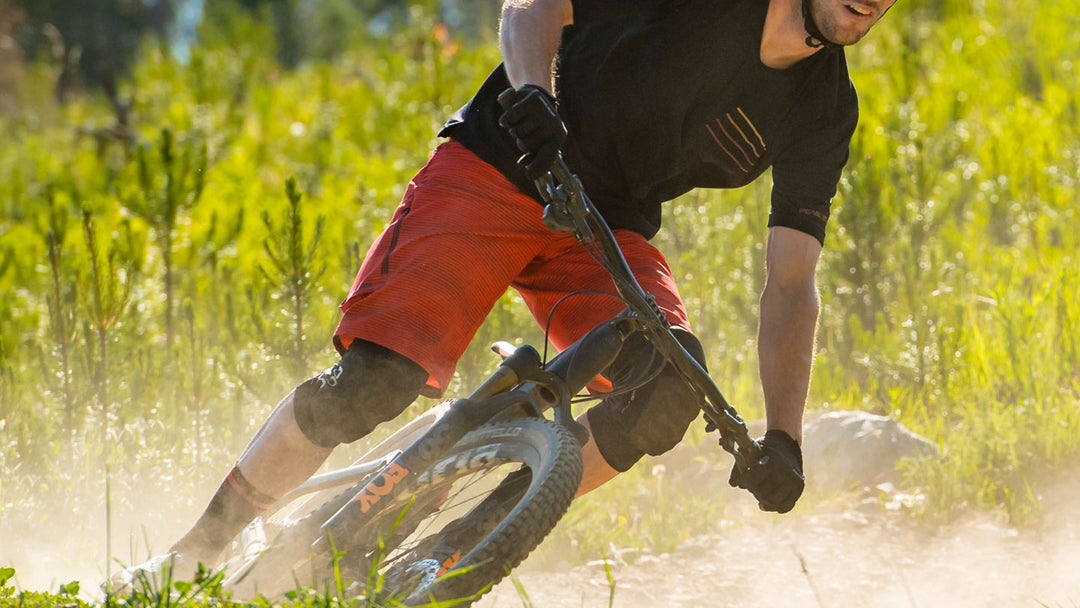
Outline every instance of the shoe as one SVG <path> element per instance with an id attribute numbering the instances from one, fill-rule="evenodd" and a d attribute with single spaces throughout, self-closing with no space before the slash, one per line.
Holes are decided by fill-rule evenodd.
<path id="1" fill-rule="evenodd" d="M 166 583 L 191 582 L 199 572 L 217 564 L 217 557 L 221 551 L 214 551 L 182 541 L 176 544 L 166 553 L 152 557 L 143 563 L 134 566 L 126 567 L 111 577 L 110 582 L 112 595 L 128 594 L 132 591 L 157 592 L 162 591 Z M 103 583 L 103 591 L 109 591 Z"/>
<path id="2" fill-rule="evenodd" d="M 119 595 L 126 595 L 134 591 L 151 592 L 161 591 L 167 582 L 189 581 L 196 575 L 198 563 L 187 559 L 180 553 L 170 552 L 152 557 L 148 560 L 135 566 L 125 567 L 113 575 L 108 583 L 102 585 L 102 590 L 114 596 Z"/>

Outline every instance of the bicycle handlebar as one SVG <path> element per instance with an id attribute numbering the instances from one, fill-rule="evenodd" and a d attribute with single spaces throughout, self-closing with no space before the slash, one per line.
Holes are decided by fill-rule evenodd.
<path id="1" fill-rule="evenodd" d="M 550 172 L 535 180 L 536 185 L 546 203 L 543 222 L 553 230 L 572 233 L 581 244 L 593 243 L 599 246 L 601 256 L 618 292 L 632 313 L 640 319 L 651 341 L 666 359 L 671 362 L 701 399 L 705 416 L 720 432 L 720 446 L 735 457 L 736 465 L 744 469 L 761 458 L 761 446 L 750 436 L 744 421 L 699 363 L 689 354 L 673 335 L 669 324 L 653 298 L 641 288 L 629 267 L 608 225 L 587 195 L 580 180 L 567 166 L 560 151 Z M 509 89 L 499 96 L 498 101 L 506 109 L 513 91 Z"/>

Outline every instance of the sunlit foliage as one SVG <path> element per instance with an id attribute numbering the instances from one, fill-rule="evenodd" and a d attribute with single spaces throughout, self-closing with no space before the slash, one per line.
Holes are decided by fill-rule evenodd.
<path id="1" fill-rule="evenodd" d="M 496 47 L 464 43 L 421 8 L 411 11 L 408 25 L 383 36 L 357 30 L 346 54 L 284 70 L 275 61 L 273 27 L 245 12 L 223 10 L 203 25 L 203 42 L 185 64 L 148 44 L 121 89 L 134 100 L 129 128 L 118 126 L 104 97 L 86 96 L 58 106 L 50 93 L 57 69 L 41 62 L 24 68 L 14 112 L 0 117 L 0 232 L 0 526 L 45 542 L 76 543 L 55 525 L 59 504 L 70 527 L 101 526 L 109 477 L 114 518 L 144 525 L 149 532 L 113 525 L 110 552 L 129 561 L 171 541 L 166 531 L 194 516 L 257 425 L 291 387 L 335 358 L 329 341 L 340 302 L 367 247 L 384 226 L 410 177 L 425 161 L 443 119 L 468 97 L 499 58 Z M 942 459 L 904 463 L 909 483 L 925 489 L 927 514 L 945 519 L 962 507 L 997 508 L 1020 520 L 1038 509 L 1032 483 L 1076 454 L 1080 439 L 1080 299 L 1077 263 L 1080 156 L 1080 4 L 1074 0 L 1021 0 L 1009 4 L 959 0 L 950 2 L 901 2 L 850 58 L 862 105 L 860 125 L 838 196 L 818 280 L 824 303 L 810 405 L 812 410 L 858 408 L 894 416 L 941 445 Z M 670 259 L 719 384 L 748 419 L 762 414 L 754 345 L 757 299 L 762 286 L 769 184 L 765 180 L 736 192 L 693 192 L 668 207 L 658 243 Z M 511 293 L 499 303 L 459 367 L 459 385 L 471 385 L 495 364 L 484 346 L 496 339 L 543 340 L 524 308 Z M 658 540 L 627 540 L 668 545 L 691 526 Z"/>

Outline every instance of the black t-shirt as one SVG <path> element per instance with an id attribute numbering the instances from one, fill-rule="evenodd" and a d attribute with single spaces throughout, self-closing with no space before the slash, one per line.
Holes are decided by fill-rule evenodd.
<path id="1" fill-rule="evenodd" d="M 568 134 L 563 155 L 611 226 L 627 228 L 651 238 L 661 226 L 660 204 L 697 187 L 730 188 L 745 186 L 772 166 L 773 184 L 769 225 L 791 227 L 824 240 L 826 220 L 857 120 L 857 99 L 842 51 L 820 52 L 782 71 L 762 65 L 759 50 L 769 0 L 574 0 L 574 23 L 564 29 L 556 73 L 556 94 Z M 440 134 L 454 138 L 495 167 L 528 194 L 540 200 L 537 191 L 516 163 L 519 153 L 511 137 L 496 123 L 502 112 L 496 97 L 510 85 L 501 64 L 489 77 L 472 100 L 452 117 Z"/>

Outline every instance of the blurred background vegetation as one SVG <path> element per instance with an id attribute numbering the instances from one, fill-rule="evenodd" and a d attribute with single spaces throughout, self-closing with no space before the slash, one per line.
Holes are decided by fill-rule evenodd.
<path id="1" fill-rule="evenodd" d="M 496 0 L 84 0 L 0 0 L 0 235 L 0 538 L 0 563 L 42 546 L 40 559 L 59 566 L 93 559 L 104 571 L 106 502 L 111 509 L 111 552 L 125 561 L 168 545 L 177 528 L 193 520 L 258 424 L 291 387 L 336 359 L 329 341 L 342 300 L 366 249 L 388 220 L 406 184 L 437 142 L 435 132 L 450 112 L 467 99 L 498 60 Z M 919 512 L 940 522 L 972 509 L 991 510 L 1018 523 L 1037 518 L 1039 480 L 1075 459 L 1080 442 L 1080 272 L 1077 268 L 1080 197 L 1080 0 L 903 0 L 849 57 L 862 105 L 861 120 L 834 210 L 819 278 L 824 303 L 810 409 L 861 409 L 892 416 L 941 445 L 943 457 L 903 463 L 907 483 L 927 496 Z M 747 419 L 762 416 L 754 343 L 758 295 L 762 287 L 769 181 L 739 191 L 697 191 L 668 206 L 658 243 L 673 264 L 717 381 Z M 646 464 L 580 503 L 560 533 L 593 560 L 612 539 L 664 548 L 712 524 L 717 506 L 664 495 Z M 496 364 L 485 348 L 494 339 L 542 342 L 527 312 L 512 292 L 500 302 L 459 366 L 457 382 L 469 385 Z M 349 446 L 334 457 L 342 463 L 364 447 Z M 696 424 L 687 441 L 704 440 Z"/>

